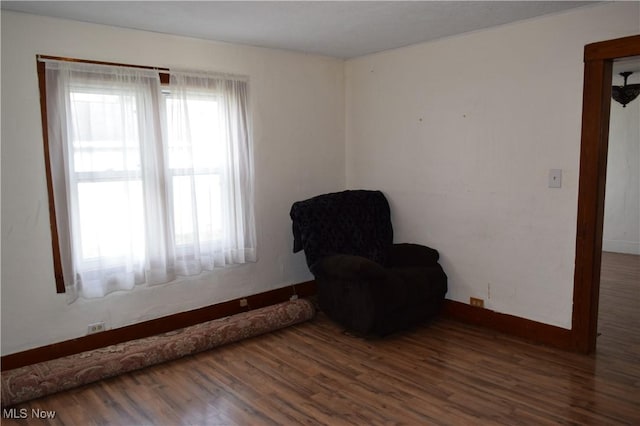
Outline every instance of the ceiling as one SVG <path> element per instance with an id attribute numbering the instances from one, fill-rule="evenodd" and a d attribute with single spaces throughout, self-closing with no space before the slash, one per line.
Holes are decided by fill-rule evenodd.
<path id="1" fill-rule="evenodd" d="M 595 3 L 591 1 L 278 1 L 70 1 L 1 1 L 1 9 L 114 26 L 264 47 L 283 49 L 342 58 L 350 58 L 544 15 Z"/>
<path id="2" fill-rule="evenodd" d="M 629 71 L 635 73 L 640 73 L 640 56 L 635 56 L 633 57 L 618 59 L 613 62 L 613 69 L 614 83 L 616 80 L 618 78 L 622 81 L 622 77 L 617 77 L 618 74 L 622 72 Z"/>

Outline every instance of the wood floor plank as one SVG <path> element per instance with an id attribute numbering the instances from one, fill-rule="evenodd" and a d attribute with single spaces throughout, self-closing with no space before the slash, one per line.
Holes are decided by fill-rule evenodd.
<path id="1" fill-rule="evenodd" d="M 554 425 L 559 424 L 640 425 L 640 256 L 603 253 L 598 346 L 596 353 L 588 357 L 533 344 L 489 330 L 443 319 L 382 339 L 363 339 L 349 335 L 320 313 L 313 321 L 202 353 L 19 405 L 16 409 L 56 410 L 56 418 L 47 420 L 3 418 L 3 425 L 45 424 L 60 425 L 273 425 L 305 424 L 348 425 L 430 424 L 445 425 L 475 424 L 490 425 Z"/>

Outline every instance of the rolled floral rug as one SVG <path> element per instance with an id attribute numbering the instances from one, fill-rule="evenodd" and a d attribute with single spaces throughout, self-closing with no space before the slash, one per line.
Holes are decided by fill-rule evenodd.
<path id="1" fill-rule="evenodd" d="M 5 407 L 121 374 L 185 356 L 296 324 L 311 319 L 315 314 L 314 305 L 307 299 L 298 299 L 242 313 L 150 337 L 130 341 L 19 368 L 2 372 L 1 381 L 1 404 Z"/>

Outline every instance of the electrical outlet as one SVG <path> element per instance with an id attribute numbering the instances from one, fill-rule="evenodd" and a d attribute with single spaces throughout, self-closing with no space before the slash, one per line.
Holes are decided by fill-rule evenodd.
<path id="1" fill-rule="evenodd" d="M 470 305 L 476 307 L 480 308 L 484 308 L 484 300 L 482 299 L 471 297 L 470 298 Z"/>
<path id="2" fill-rule="evenodd" d="M 240 302 L 240 307 L 246 307 L 248 306 L 248 302 L 246 298 L 242 298 L 241 300 L 240 298 L 239 304 Z"/>
<path id="3" fill-rule="evenodd" d="M 93 334 L 105 331 L 105 323 L 103 322 L 96 322 L 98 323 L 89 324 L 88 327 L 88 334 Z"/>

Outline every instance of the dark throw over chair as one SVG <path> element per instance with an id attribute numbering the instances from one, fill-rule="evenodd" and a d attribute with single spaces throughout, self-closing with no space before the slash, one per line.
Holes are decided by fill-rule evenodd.
<path id="1" fill-rule="evenodd" d="M 440 309 L 447 290 L 447 277 L 438 262 L 439 254 L 436 250 L 425 246 L 413 244 L 393 244 L 393 232 L 388 201 L 381 191 L 349 190 L 321 195 L 293 204 L 290 215 L 293 222 L 294 252 L 304 251 L 307 263 L 316 280 L 320 308 L 332 319 L 351 331 L 359 334 L 383 336 L 412 326 L 434 316 Z"/>

